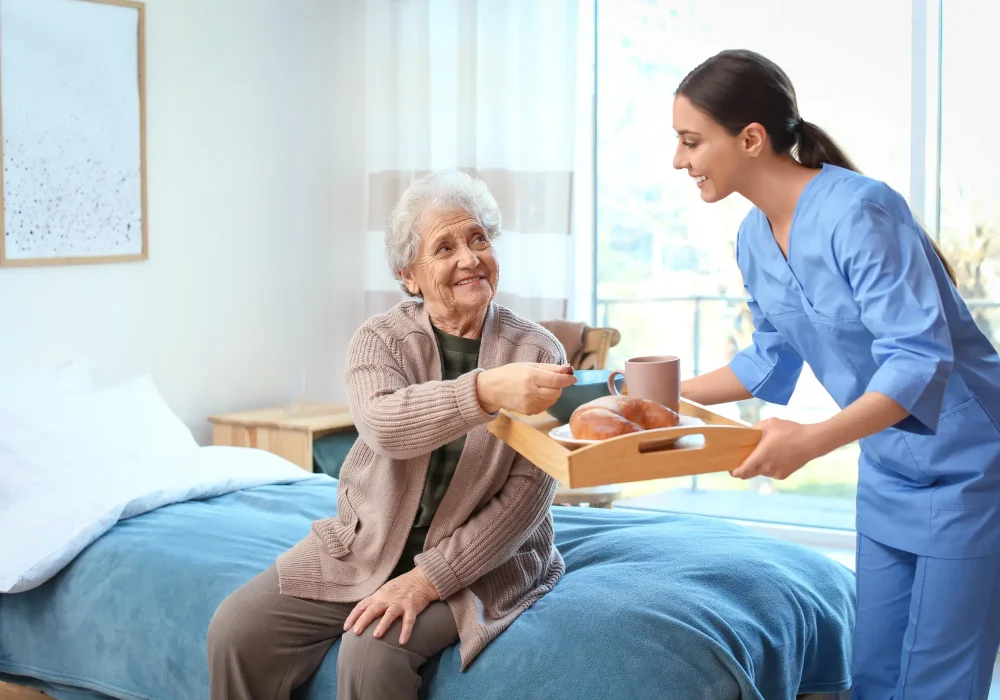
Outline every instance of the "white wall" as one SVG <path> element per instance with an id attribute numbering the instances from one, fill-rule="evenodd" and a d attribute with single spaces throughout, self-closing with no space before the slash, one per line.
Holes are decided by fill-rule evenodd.
<path id="1" fill-rule="evenodd" d="M 343 401 L 343 352 L 363 308 L 364 132 L 364 14 L 358 3 L 323 0 L 150 0 L 146 3 L 147 133 L 150 258 L 148 262 L 76 267 L 0 268 L 0 368 L 43 365 L 75 357 L 89 357 L 97 380 L 103 382 L 150 371 L 168 402 L 204 442 L 210 435 L 206 414 L 285 402 L 296 375 L 305 370 L 309 394 L 317 399 Z"/>

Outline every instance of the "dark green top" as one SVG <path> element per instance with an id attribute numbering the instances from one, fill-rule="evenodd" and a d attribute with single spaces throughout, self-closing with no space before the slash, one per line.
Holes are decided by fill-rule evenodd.
<path id="1" fill-rule="evenodd" d="M 434 515 L 449 486 L 465 444 L 466 436 L 462 436 L 436 449 L 431 455 L 422 498 L 412 529 L 400 561 L 392 575 L 394 577 L 412 569 L 414 565 L 413 558 L 422 551 L 425 538 Z M 464 338 L 447 334 L 434 328 L 438 345 L 443 380 L 454 380 L 478 367 L 480 340 Z"/>

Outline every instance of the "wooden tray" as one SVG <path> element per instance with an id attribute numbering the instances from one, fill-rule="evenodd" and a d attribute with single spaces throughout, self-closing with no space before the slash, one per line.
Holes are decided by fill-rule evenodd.
<path id="1" fill-rule="evenodd" d="M 701 419 L 705 425 L 657 429 L 617 437 L 594 444 L 573 448 L 565 446 L 549 437 L 548 432 L 562 423 L 547 413 L 531 416 L 505 411 L 487 426 L 489 431 L 562 484 L 570 489 L 734 470 L 751 453 L 760 440 L 761 432 L 740 421 L 732 420 L 712 412 L 702 405 L 681 399 L 680 414 Z"/>

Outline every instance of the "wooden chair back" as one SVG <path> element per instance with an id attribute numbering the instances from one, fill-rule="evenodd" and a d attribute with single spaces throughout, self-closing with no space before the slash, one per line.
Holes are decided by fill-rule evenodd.
<path id="1" fill-rule="evenodd" d="M 583 352 L 581 358 L 574 368 L 579 370 L 595 369 L 602 370 L 606 368 L 609 351 L 620 342 L 621 338 L 620 332 L 613 328 L 590 328 L 585 332 Z"/>

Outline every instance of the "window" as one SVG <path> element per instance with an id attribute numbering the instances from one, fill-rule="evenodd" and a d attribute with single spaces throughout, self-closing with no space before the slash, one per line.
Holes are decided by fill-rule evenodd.
<path id="1" fill-rule="evenodd" d="M 913 14 L 910 0 L 854 0 L 820 4 L 778 0 L 705 3 L 677 0 L 598 0 L 596 23 L 596 323 L 620 329 L 623 341 L 612 352 L 608 367 L 621 367 L 627 357 L 657 353 L 680 355 L 685 377 L 726 364 L 737 350 L 747 345 L 752 330 L 734 252 L 735 235 L 750 203 L 735 195 L 716 205 L 703 204 L 691 179 L 671 167 L 675 144 L 671 113 L 674 89 L 690 69 L 722 48 L 741 47 L 759 51 L 783 67 L 796 87 L 802 116 L 826 129 L 865 173 L 883 180 L 907 196 L 911 183 L 911 100 Z M 858 448 L 853 444 L 817 460 L 786 481 L 737 481 L 724 474 L 624 485 L 627 505 L 853 530 Z M 751 423 L 770 414 L 811 423 L 833 413 L 838 407 L 806 368 L 789 407 L 776 407 L 753 401 L 718 408 Z"/>
<path id="2" fill-rule="evenodd" d="M 1000 83 L 989 66 L 999 66 L 991 43 L 1000 20 L 1000 9 L 995 3 L 973 8 L 971 4 L 951 2 L 945 5 L 942 20 L 941 123 L 939 195 L 940 203 L 939 245 L 955 268 L 960 290 L 972 306 L 977 322 L 996 345 L 1000 345 L 1000 152 L 991 111 L 1000 103 Z"/>

